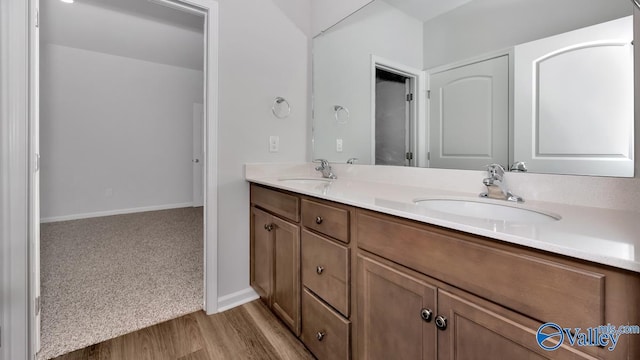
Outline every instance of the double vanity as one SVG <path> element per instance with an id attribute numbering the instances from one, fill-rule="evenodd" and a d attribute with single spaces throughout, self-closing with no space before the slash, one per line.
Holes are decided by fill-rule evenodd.
<path id="1" fill-rule="evenodd" d="M 318 359 L 545 359 L 640 359 L 640 335 L 622 335 L 611 351 L 608 346 L 572 346 L 566 337 L 557 350 L 547 351 L 536 342 L 539 327 L 548 321 L 572 329 L 572 334 L 602 325 L 638 325 L 640 321 L 640 231 L 637 212 L 567 205 L 532 200 L 521 203 L 480 198 L 477 193 L 454 191 L 454 184 L 442 188 L 410 186 L 408 176 L 433 176 L 438 170 L 392 168 L 394 173 L 404 172 L 404 181 L 385 174 L 385 168 L 367 170 L 367 166 L 341 165 L 337 179 L 324 179 L 311 165 L 246 165 L 246 178 L 251 184 L 251 284 L 263 300 Z"/>

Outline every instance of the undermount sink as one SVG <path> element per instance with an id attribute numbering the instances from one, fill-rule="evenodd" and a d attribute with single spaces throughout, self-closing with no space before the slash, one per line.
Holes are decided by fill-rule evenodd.
<path id="1" fill-rule="evenodd" d="M 562 219 L 559 215 L 551 213 L 514 206 L 507 204 L 499 204 L 491 202 L 486 202 L 478 200 L 446 199 L 417 199 L 413 202 L 419 206 L 424 207 L 428 209 L 445 213 L 481 219 L 520 223 L 534 223 L 553 222 Z"/>
<path id="2" fill-rule="evenodd" d="M 290 178 L 281 178 L 277 180 L 281 182 L 300 184 L 329 184 L 334 181 L 336 180 L 332 179 L 322 178 L 301 177 L 294 177 Z"/>

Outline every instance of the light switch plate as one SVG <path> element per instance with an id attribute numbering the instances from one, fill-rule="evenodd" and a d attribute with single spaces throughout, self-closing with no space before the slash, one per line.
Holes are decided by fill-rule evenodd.
<path id="1" fill-rule="evenodd" d="M 272 152 L 278 152 L 279 150 L 279 136 L 270 136 L 269 139 L 269 151 Z"/>
<path id="2" fill-rule="evenodd" d="M 336 139 L 336 151 L 338 152 L 342 152 L 343 150 L 343 139 Z"/>

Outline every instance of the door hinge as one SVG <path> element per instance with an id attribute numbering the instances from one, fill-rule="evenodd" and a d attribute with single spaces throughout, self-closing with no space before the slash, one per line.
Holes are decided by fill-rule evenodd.
<path id="1" fill-rule="evenodd" d="M 431 99 L 431 90 L 427 90 L 427 99 Z"/>
<path id="2" fill-rule="evenodd" d="M 39 28 L 39 10 L 37 7 L 35 10 L 35 27 L 38 28 Z"/>
<path id="3" fill-rule="evenodd" d="M 414 94 L 410 93 L 406 95 L 406 101 L 413 101 L 413 95 Z"/>
<path id="4" fill-rule="evenodd" d="M 39 153 L 36 153 L 35 156 L 35 162 L 34 166 L 35 168 L 34 172 L 35 172 L 39 171 L 40 167 L 40 157 Z"/>
<path id="5" fill-rule="evenodd" d="M 412 160 L 413 158 L 413 153 L 411 152 L 407 152 L 406 155 L 406 160 Z"/>
<path id="6" fill-rule="evenodd" d="M 35 299 L 35 314 L 37 317 L 40 313 L 41 307 L 41 297 L 39 296 L 38 295 Z"/>
<path id="7" fill-rule="evenodd" d="M 430 152 L 427 152 L 427 160 L 430 160 Z"/>

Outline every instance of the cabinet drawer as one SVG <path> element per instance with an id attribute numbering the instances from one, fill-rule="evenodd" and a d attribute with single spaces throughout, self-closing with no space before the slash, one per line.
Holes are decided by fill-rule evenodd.
<path id="1" fill-rule="evenodd" d="M 302 199 L 302 222 L 304 226 L 337 239 L 346 243 L 349 243 L 349 212 L 344 209 L 309 200 Z"/>
<path id="2" fill-rule="evenodd" d="M 251 202 L 256 205 L 262 208 L 287 219 L 297 222 L 300 220 L 299 213 L 299 198 L 295 196 L 284 193 L 266 188 L 251 183 Z"/>
<path id="3" fill-rule="evenodd" d="M 302 295 L 302 330 L 301 339 L 303 342 L 319 360 L 328 359 L 350 359 L 350 321 L 345 319 L 319 300 L 305 288 Z"/>
<path id="4" fill-rule="evenodd" d="M 492 247 L 489 242 L 476 237 L 366 211 L 359 211 L 357 217 L 358 246 L 366 250 L 480 296 L 541 321 L 586 328 L 595 324 L 605 324 L 605 275 L 560 262 L 549 260 L 518 248 Z"/>
<path id="5" fill-rule="evenodd" d="M 305 230 L 302 230 L 302 280 L 304 285 L 329 304 L 345 316 L 349 317 L 349 290 L 350 286 L 349 277 L 349 249 L 337 243 Z"/>

